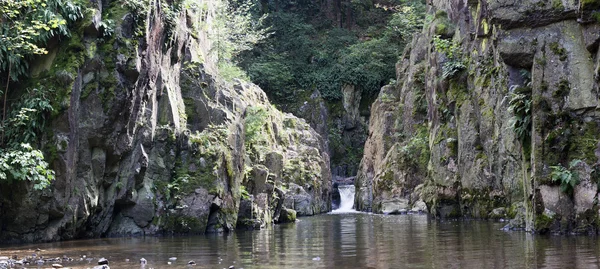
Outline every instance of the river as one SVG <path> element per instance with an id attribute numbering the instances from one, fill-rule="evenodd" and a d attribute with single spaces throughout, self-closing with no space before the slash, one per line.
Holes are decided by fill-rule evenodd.
<path id="1" fill-rule="evenodd" d="M 240 231 L 230 234 L 181 237 L 148 237 L 99 239 L 0 247 L 0 256 L 31 255 L 38 247 L 43 257 L 60 257 L 66 255 L 77 259 L 72 262 L 64 262 L 64 266 L 72 268 L 89 268 L 96 264 L 99 257 L 106 257 L 110 262 L 111 268 L 140 268 L 139 259 L 143 257 L 149 261 L 145 268 L 188 268 L 187 263 L 192 260 L 196 262 L 195 268 L 227 268 L 232 265 L 236 268 L 403 268 L 598 268 L 600 254 L 596 237 L 576 236 L 547 236 L 533 235 L 523 232 L 507 232 L 499 230 L 504 224 L 485 221 L 442 221 L 431 219 L 424 215 L 379 215 L 359 213 L 330 214 L 301 218 L 295 224 L 277 225 L 269 229 L 253 231 Z M 84 255 L 92 261 L 77 261 Z M 168 264 L 170 256 L 178 260 Z M 38 268 L 48 268 L 48 264 Z"/>

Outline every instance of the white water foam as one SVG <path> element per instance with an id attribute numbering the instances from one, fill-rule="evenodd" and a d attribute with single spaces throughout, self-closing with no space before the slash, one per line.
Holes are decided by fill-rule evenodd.
<path id="1" fill-rule="evenodd" d="M 340 206 L 338 209 L 334 210 L 331 212 L 332 214 L 347 213 L 355 213 L 359 212 L 354 209 L 353 209 L 355 194 L 355 186 L 353 185 L 340 185 L 338 188 L 340 195 Z"/>

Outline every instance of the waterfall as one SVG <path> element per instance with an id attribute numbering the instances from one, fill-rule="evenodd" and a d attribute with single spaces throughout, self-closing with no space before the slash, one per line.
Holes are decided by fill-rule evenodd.
<path id="1" fill-rule="evenodd" d="M 355 194 L 355 186 L 353 185 L 339 185 L 338 189 L 340 196 L 340 205 L 338 209 L 337 210 L 333 210 L 332 213 L 344 213 L 357 212 L 357 211 L 353 209 Z"/>

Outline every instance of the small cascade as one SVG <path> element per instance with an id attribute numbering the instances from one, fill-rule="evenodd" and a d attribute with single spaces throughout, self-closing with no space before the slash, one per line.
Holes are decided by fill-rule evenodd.
<path id="1" fill-rule="evenodd" d="M 355 194 L 355 186 L 353 185 L 340 185 L 338 188 L 340 196 L 340 205 L 338 209 L 332 211 L 332 213 L 346 213 L 357 212 L 357 211 L 353 209 Z"/>

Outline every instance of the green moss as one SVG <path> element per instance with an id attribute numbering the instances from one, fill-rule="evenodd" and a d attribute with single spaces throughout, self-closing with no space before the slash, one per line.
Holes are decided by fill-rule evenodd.
<path id="1" fill-rule="evenodd" d="M 447 18 L 448 16 L 447 12 L 443 10 L 440 9 L 435 12 L 435 17 L 433 18 L 440 19 Z"/>
<path id="2" fill-rule="evenodd" d="M 450 82 L 449 89 L 447 93 L 448 98 L 456 103 L 457 108 L 459 108 L 466 101 L 470 99 L 470 97 L 467 87 L 466 89 L 466 84 L 462 83 L 459 82 L 455 80 L 451 80 Z"/>
<path id="3" fill-rule="evenodd" d="M 552 0 L 552 7 L 555 9 L 564 9 L 564 8 L 563 4 L 561 0 Z"/>
<path id="4" fill-rule="evenodd" d="M 435 27 L 435 31 L 434 29 L 436 35 L 440 35 L 441 36 L 446 35 L 448 30 L 450 26 L 448 24 L 441 22 L 437 23 L 436 23 Z"/>
<path id="5" fill-rule="evenodd" d="M 570 85 L 569 81 L 565 79 L 561 79 L 559 83 L 557 83 L 556 88 L 557 86 L 557 90 L 552 93 L 552 96 L 555 98 L 564 98 L 568 96 L 570 92 Z"/>
<path id="6" fill-rule="evenodd" d="M 535 216 L 534 226 L 534 230 L 537 232 L 541 233 L 545 233 L 549 231 L 555 220 L 553 216 L 550 216 L 544 213 L 545 214 L 540 214 Z"/>
<path id="7" fill-rule="evenodd" d="M 514 203 L 509 207 L 507 209 L 507 218 L 509 219 L 513 219 L 517 216 L 519 208 L 518 205 L 518 203 Z"/>
<path id="8" fill-rule="evenodd" d="M 599 142 L 598 134 L 600 130 L 596 122 L 592 121 L 591 122 L 583 123 L 580 130 L 574 131 L 571 139 L 569 139 L 570 143 L 569 152 L 569 160 L 581 159 L 590 164 L 596 163 L 598 159 L 595 153 Z"/>
<path id="9" fill-rule="evenodd" d="M 596 11 L 594 11 L 593 13 L 592 11 L 591 17 L 598 23 L 600 23 L 600 12 Z"/>
<path id="10" fill-rule="evenodd" d="M 547 60 L 545 56 L 544 56 L 540 58 L 535 58 L 536 65 L 537 64 L 541 66 L 546 66 L 547 62 Z"/>
<path id="11" fill-rule="evenodd" d="M 87 98 L 91 92 L 95 90 L 99 87 L 99 83 L 97 82 L 93 82 L 88 84 L 83 88 L 80 99 L 81 98 L 82 100 Z"/>
<path id="12" fill-rule="evenodd" d="M 481 151 L 479 152 L 478 152 L 476 156 L 476 160 L 481 160 L 485 163 L 486 161 L 487 163 L 488 157 L 485 153 L 486 152 Z"/>
<path id="13" fill-rule="evenodd" d="M 592 9 L 596 9 L 600 8 L 600 1 L 598 0 L 581 0 L 580 3 L 582 9 L 588 10 Z"/>
<path id="14" fill-rule="evenodd" d="M 561 46 L 558 42 L 552 42 L 554 43 L 550 43 L 549 47 L 553 53 L 559 56 L 559 60 L 564 61 L 567 59 L 567 53 L 565 48 Z M 562 5 L 562 2 L 561 3 Z"/>
<path id="15" fill-rule="evenodd" d="M 407 141 L 400 146 L 398 150 L 398 162 L 402 168 L 407 169 L 417 169 L 422 171 L 426 171 L 429 160 L 430 154 L 428 140 L 429 142 L 429 134 L 427 126 L 424 124 L 417 127 L 416 133 Z"/>

